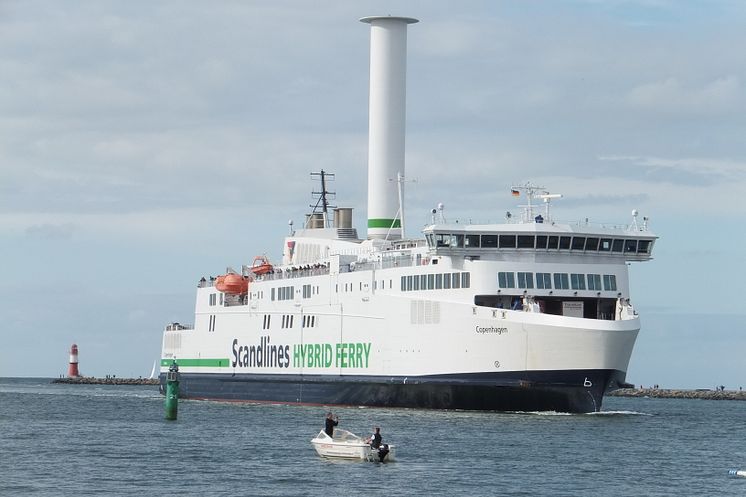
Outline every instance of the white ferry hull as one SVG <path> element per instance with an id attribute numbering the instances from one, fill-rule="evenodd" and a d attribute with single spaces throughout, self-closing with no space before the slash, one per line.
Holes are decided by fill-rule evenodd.
<path id="1" fill-rule="evenodd" d="M 573 371 L 554 371 L 452 375 L 433 377 L 341 377 L 294 375 L 187 373 L 180 376 L 180 396 L 193 399 L 323 405 L 346 405 L 357 406 L 508 411 L 551 411 L 577 413 L 600 411 L 605 386 L 623 384 L 625 372 L 609 370 L 578 370 Z M 592 387 L 576 386 L 590 382 Z M 165 384 L 165 374 L 161 382 Z"/>
<path id="2" fill-rule="evenodd" d="M 263 330 L 265 312 L 235 312 L 232 324 L 210 334 L 191 330 L 179 332 L 179 349 L 168 348 L 168 338 L 164 338 L 163 372 L 175 357 L 181 372 L 181 396 L 185 398 L 309 404 L 480 410 L 590 412 L 600 410 L 604 392 L 624 384 L 627 366 L 639 328 L 639 320 L 613 321 L 582 319 L 485 308 L 453 303 L 440 302 L 440 322 L 413 326 L 410 314 L 418 312 L 410 299 L 383 297 L 387 314 L 379 317 L 355 312 L 334 315 L 335 306 L 318 307 L 314 315 L 327 326 L 312 328 L 288 328 L 275 331 Z M 267 357 L 277 358 L 279 348 L 284 350 L 281 364 L 268 364 Z M 365 351 L 359 356 L 339 354 L 343 343 L 346 350 Z M 253 347 L 252 364 L 247 359 L 247 348 Z M 261 353 L 264 357 L 261 366 L 255 361 Z M 341 333 L 340 321 L 349 323 Z"/>

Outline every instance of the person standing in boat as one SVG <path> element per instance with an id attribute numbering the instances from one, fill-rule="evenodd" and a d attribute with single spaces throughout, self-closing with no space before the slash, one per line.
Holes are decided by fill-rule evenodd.
<path id="1" fill-rule="evenodd" d="M 380 427 L 374 427 L 374 432 L 371 436 L 366 439 L 366 443 L 370 444 L 372 448 L 377 449 L 381 446 L 382 440 L 382 436 L 380 433 Z"/>
<path id="2" fill-rule="evenodd" d="M 325 421 L 325 432 L 328 436 L 333 438 L 334 427 L 339 424 L 339 417 L 331 413 L 333 412 L 328 412 Z"/>

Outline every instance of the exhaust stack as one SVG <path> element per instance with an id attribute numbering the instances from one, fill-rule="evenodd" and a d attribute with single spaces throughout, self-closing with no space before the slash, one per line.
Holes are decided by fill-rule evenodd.
<path id="1" fill-rule="evenodd" d="M 403 238 L 402 219 L 399 191 L 404 186 L 401 182 L 404 177 L 405 161 L 406 60 L 407 25 L 419 21 L 412 18 L 384 16 L 370 16 L 359 20 L 371 25 L 369 121 L 368 202 L 368 238 L 397 240 Z"/>

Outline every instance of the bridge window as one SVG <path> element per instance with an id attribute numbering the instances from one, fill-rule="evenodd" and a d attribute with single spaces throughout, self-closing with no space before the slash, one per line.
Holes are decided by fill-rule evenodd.
<path id="1" fill-rule="evenodd" d="M 641 253 L 645 254 L 649 253 L 651 240 L 640 240 L 638 244 L 637 253 Z"/>
<path id="2" fill-rule="evenodd" d="M 586 239 L 585 250 L 588 251 L 597 251 L 599 246 L 599 239 L 597 238 L 592 238 L 590 237 Z"/>
<path id="3" fill-rule="evenodd" d="M 602 251 L 607 252 L 611 251 L 612 241 L 611 239 L 601 239 L 600 244 L 599 251 Z"/>
<path id="4" fill-rule="evenodd" d="M 534 288 L 533 277 L 533 272 L 518 272 L 517 274 L 518 288 L 532 289 Z"/>
<path id="5" fill-rule="evenodd" d="M 564 250 L 569 250 L 570 248 L 571 237 L 567 236 L 561 236 L 560 238 L 559 245 L 559 249 Z"/>
<path id="6" fill-rule="evenodd" d="M 452 247 L 463 248 L 464 246 L 464 235 L 458 234 L 454 235 L 451 235 L 451 239 L 450 246 Z"/>
<path id="7" fill-rule="evenodd" d="M 535 244 L 535 237 L 532 235 L 518 235 L 517 244 L 518 248 L 528 248 L 533 249 Z"/>
<path id="8" fill-rule="evenodd" d="M 551 278 L 551 273 L 536 273 L 536 289 L 552 289 Z"/>
<path id="9" fill-rule="evenodd" d="M 480 246 L 480 236 L 478 235 L 465 235 L 464 242 L 465 247 L 468 248 L 479 248 Z"/>
<path id="10" fill-rule="evenodd" d="M 618 239 L 614 239 L 616 240 L 613 240 L 612 248 L 612 252 L 622 252 L 624 240 Z"/>
<path id="11" fill-rule="evenodd" d="M 583 250 L 585 245 L 586 238 L 584 237 L 574 237 L 573 236 L 571 249 L 574 250 Z"/>
<path id="12" fill-rule="evenodd" d="M 513 272 L 498 272 L 498 283 L 500 288 L 515 288 L 515 276 Z"/>
<path id="13" fill-rule="evenodd" d="M 604 290 L 609 291 L 617 291 L 616 276 L 614 275 L 603 275 L 603 278 Z"/>
<path id="14" fill-rule="evenodd" d="M 482 235 L 481 238 L 481 247 L 484 248 L 496 248 L 497 246 L 497 235 Z"/>
<path id="15" fill-rule="evenodd" d="M 436 247 L 446 247 L 450 246 L 451 237 L 447 234 L 437 234 L 436 233 L 435 238 Z"/>
<path id="16" fill-rule="evenodd" d="M 598 274 L 588 274 L 587 276 L 588 290 L 594 290 L 598 291 L 602 290 L 601 283 L 601 276 Z"/>
<path id="17" fill-rule="evenodd" d="M 633 253 L 637 252 L 637 240 L 625 240 L 624 251 L 626 253 Z"/>
<path id="18" fill-rule="evenodd" d="M 499 235 L 499 248 L 516 248 L 516 235 Z"/>
<path id="19" fill-rule="evenodd" d="M 548 238 L 546 235 L 537 235 L 536 238 L 536 244 L 535 248 L 538 249 L 545 249 L 547 248 L 547 244 Z"/>
<path id="20" fill-rule="evenodd" d="M 569 289 L 569 279 L 567 273 L 554 273 L 554 288 L 559 290 L 560 289 Z"/>

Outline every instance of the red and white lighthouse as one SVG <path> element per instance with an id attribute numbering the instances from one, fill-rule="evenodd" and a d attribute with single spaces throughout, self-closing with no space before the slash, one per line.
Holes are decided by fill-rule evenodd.
<path id="1" fill-rule="evenodd" d="M 73 378 L 80 377 L 78 366 L 78 348 L 76 344 L 72 344 L 70 351 L 70 355 L 69 362 L 68 372 L 67 376 Z"/>

